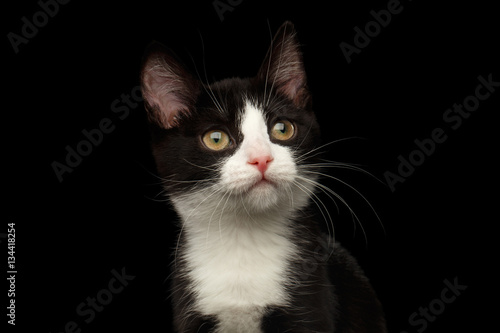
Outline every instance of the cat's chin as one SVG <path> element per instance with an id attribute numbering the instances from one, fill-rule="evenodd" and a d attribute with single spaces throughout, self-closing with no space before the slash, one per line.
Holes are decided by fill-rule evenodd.
<path id="1" fill-rule="evenodd" d="M 242 195 L 245 200 L 245 206 L 255 211 L 265 211 L 273 207 L 275 207 L 279 204 L 280 198 L 278 186 L 274 182 L 264 179 L 259 181 L 253 185 Z"/>
<path id="2" fill-rule="evenodd" d="M 250 187 L 250 191 L 255 190 L 260 191 L 264 191 L 275 190 L 276 188 L 276 187 L 275 183 L 270 181 L 266 179 L 262 179 Z"/>

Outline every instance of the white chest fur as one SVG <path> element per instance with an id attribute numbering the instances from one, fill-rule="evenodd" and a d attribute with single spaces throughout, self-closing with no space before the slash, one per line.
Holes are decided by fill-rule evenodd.
<path id="1" fill-rule="evenodd" d="M 209 227 L 206 221 L 198 223 L 194 226 L 192 220 L 185 225 L 186 239 L 184 255 L 188 268 L 188 273 L 196 299 L 195 309 L 205 315 L 216 315 L 220 323 L 217 332 L 259 332 L 258 326 L 264 307 L 272 305 L 287 305 L 287 296 L 285 290 L 289 278 L 287 272 L 290 259 L 296 252 L 295 247 L 291 242 L 286 221 L 273 220 L 269 215 L 258 221 L 245 215 L 226 216 Z"/>

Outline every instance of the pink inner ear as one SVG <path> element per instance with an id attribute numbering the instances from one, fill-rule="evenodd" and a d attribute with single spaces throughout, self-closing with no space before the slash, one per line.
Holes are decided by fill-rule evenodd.
<path id="1" fill-rule="evenodd" d="M 155 110 L 154 116 L 156 121 L 160 123 L 164 128 L 168 129 L 176 126 L 176 117 L 182 112 L 187 112 L 186 107 L 184 103 L 178 98 L 174 92 L 164 85 L 163 87 L 155 87 L 155 89 L 151 89 L 150 91 L 155 93 L 148 94 L 149 98 L 153 105 L 152 105 Z"/>
<path id="2" fill-rule="evenodd" d="M 166 129 L 177 126 L 177 119 L 181 112 L 187 112 L 186 107 L 184 104 L 174 98 L 170 99 L 165 99 L 159 102 L 162 118 L 161 120 Z"/>
<path id="3" fill-rule="evenodd" d="M 176 118 L 182 112 L 187 112 L 188 108 L 183 99 L 183 95 L 187 89 L 187 84 L 183 79 L 182 75 L 177 74 L 171 66 L 160 58 L 157 57 L 150 60 L 145 67 L 143 74 L 143 93 L 146 101 L 150 108 L 149 112 L 150 118 L 161 126 L 167 129 L 176 126 Z"/>
<path id="4" fill-rule="evenodd" d="M 276 91 L 286 96 L 294 102 L 294 104 L 301 106 L 307 103 L 306 75 L 302 61 L 302 57 L 294 28 L 290 22 L 284 24 L 276 34 L 266 57 L 259 71 L 258 76 L 267 80 Z"/>
<path id="5" fill-rule="evenodd" d="M 295 101 L 296 97 L 299 97 L 299 90 L 304 87 L 304 83 L 303 76 L 299 74 L 299 75 L 292 76 L 287 79 L 278 89 L 278 91 L 284 94 L 290 98 L 291 99 Z"/>

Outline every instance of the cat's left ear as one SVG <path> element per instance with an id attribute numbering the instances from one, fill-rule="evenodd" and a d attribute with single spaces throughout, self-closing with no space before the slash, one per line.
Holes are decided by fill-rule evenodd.
<path id="1" fill-rule="evenodd" d="M 279 29 L 275 35 L 265 58 L 258 72 L 257 77 L 260 81 L 264 83 L 268 91 L 273 91 L 284 96 L 293 101 L 296 106 L 305 108 L 310 101 L 310 96 L 307 87 L 306 75 L 298 41 L 293 23 L 286 21 Z"/>

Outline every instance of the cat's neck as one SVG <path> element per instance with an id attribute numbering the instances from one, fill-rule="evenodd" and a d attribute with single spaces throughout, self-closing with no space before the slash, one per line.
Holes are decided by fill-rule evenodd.
<path id="1" fill-rule="evenodd" d="M 272 235 L 287 237 L 291 235 L 292 229 L 292 215 L 278 208 L 270 209 L 264 212 L 257 213 L 241 207 L 235 209 L 234 205 L 223 207 L 224 203 L 220 204 L 220 207 L 204 207 L 204 205 L 189 203 L 189 201 L 182 200 L 175 203 L 176 209 L 181 218 L 183 231 L 193 237 L 202 237 L 208 242 L 217 242 L 228 238 L 241 237 L 245 236 L 250 237 L 264 237 Z"/>
<path id="2" fill-rule="evenodd" d="M 187 275 L 193 283 L 192 287 L 197 297 L 196 309 L 205 315 L 220 314 L 229 309 L 249 309 L 255 307 L 262 309 L 270 305 L 286 305 L 287 299 L 284 287 L 288 282 L 287 272 L 291 262 L 300 252 L 293 240 L 293 225 L 290 218 L 278 210 L 259 214 L 237 209 L 218 209 L 214 212 L 205 211 L 198 202 L 198 208 L 191 206 L 189 210 L 185 199 L 175 205 L 182 220 L 182 249 L 181 254 Z"/>
<path id="3" fill-rule="evenodd" d="M 206 251 L 210 252 L 214 256 L 218 255 L 225 257 L 232 253 L 238 253 L 237 257 L 240 262 L 244 262 L 245 258 L 256 258 L 260 255 L 269 256 L 274 256 L 274 253 L 288 252 L 294 246 L 292 240 L 293 231 L 290 220 L 286 220 L 283 216 L 258 216 L 259 220 L 254 216 L 235 215 L 225 214 L 225 215 L 211 221 L 209 216 L 201 220 L 195 220 L 191 217 L 190 221 L 183 221 L 183 232 L 185 233 L 186 247 L 190 251 L 199 255 Z"/>

